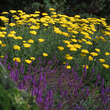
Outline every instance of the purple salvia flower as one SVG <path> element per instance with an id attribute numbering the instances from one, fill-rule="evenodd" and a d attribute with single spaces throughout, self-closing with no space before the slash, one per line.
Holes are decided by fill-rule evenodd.
<path id="1" fill-rule="evenodd" d="M 101 78 L 100 74 L 97 74 L 97 77 L 96 81 L 95 86 L 97 86 L 99 81 L 101 80 Z"/>
<path id="2" fill-rule="evenodd" d="M 45 102 L 45 110 L 48 110 L 49 108 L 49 98 L 50 97 L 46 96 L 45 100 L 44 104 Z"/>
<path id="3" fill-rule="evenodd" d="M 24 74 L 24 67 L 23 62 L 20 67 L 20 73 Z"/>
<path id="4" fill-rule="evenodd" d="M 68 93 L 67 90 L 64 90 L 64 96 L 67 96 Z"/>
<path id="5" fill-rule="evenodd" d="M 42 71 L 40 74 L 39 81 L 42 81 L 43 79 Z"/>
<path id="6" fill-rule="evenodd" d="M 8 68 L 7 66 L 8 70 L 11 70 L 11 65 L 12 64 L 8 63 Z"/>
<path id="7" fill-rule="evenodd" d="M 74 96 L 78 96 L 78 88 L 76 87 L 74 87 L 74 92 L 73 90 Z"/>
<path id="8" fill-rule="evenodd" d="M 19 73 L 17 69 L 15 71 L 16 76 L 15 74 L 15 80 L 18 81 L 19 79 Z"/>
<path id="9" fill-rule="evenodd" d="M 24 78 L 24 80 L 29 80 L 27 81 L 32 80 L 32 76 L 30 75 L 25 75 Z"/>
<path id="10" fill-rule="evenodd" d="M 105 87 L 104 86 L 104 78 L 102 79 L 101 88 Z"/>
<path id="11" fill-rule="evenodd" d="M 82 74 L 84 79 L 85 79 L 87 75 L 87 71 L 86 66 L 85 66 L 82 73 L 84 74 Z"/>
<path id="12" fill-rule="evenodd" d="M 42 63 L 41 60 L 40 56 L 38 59 L 39 61 L 39 65 Z"/>
<path id="13" fill-rule="evenodd" d="M 52 107 L 54 102 L 53 101 L 53 91 L 51 90 L 49 90 L 46 96 L 45 101 L 45 109 L 47 110 L 51 110 L 51 106 Z"/>
<path id="14" fill-rule="evenodd" d="M 44 88 L 48 87 L 47 86 L 46 76 L 46 72 L 44 72 Z"/>
<path id="15" fill-rule="evenodd" d="M 60 77 L 59 79 L 58 82 L 58 88 L 60 88 L 62 82 Z"/>
<path id="16" fill-rule="evenodd" d="M 32 64 L 33 63 L 29 64 L 28 68 L 28 72 L 31 73 Z"/>
<path id="17" fill-rule="evenodd" d="M 18 66 L 18 62 L 15 61 L 14 63 L 14 67 L 17 68 Z"/>
<path id="18" fill-rule="evenodd" d="M 51 59 L 50 61 L 49 59 L 48 64 L 51 65 L 52 63 Z"/>
<path id="19" fill-rule="evenodd" d="M 61 101 L 58 105 L 58 109 L 56 110 L 62 110 L 62 105 Z"/>
<path id="20" fill-rule="evenodd" d="M 73 72 L 75 73 L 73 75 L 75 76 L 73 76 L 75 80 L 79 80 L 79 78 L 77 72 Z"/>
<path id="21" fill-rule="evenodd" d="M 50 106 L 52 106 L 54 102 L 53 97 L 53 91 L 51 89 L 49 92 L 50 102 Z"/>
<path id="22" fill-rule="evenodd" d="M 37 93 L 38 95 L 38 87 L 37 89 L 34 85 L 33 88 L 31 92 L 32 96 L 36 96 Z"/>
<path id="23" fill-rule="evenodd" d="M 92 67 L 92 73 L 96 72 L 95 71 L 94 67 L 93 69 Z"/>
<path id="24" fill-rule="evenodd" d="M 89 88 L 87 88 L 86 91 L 86 95 L 89 96 Z"/>
<path id="25" fill-rule="evenodd" d="M 24 85 L 23 81 L 18 84 L 18 88 L 21 90 L 24 89 Z"/>
<path id="26" fill-rule="evenodd" d="M 42 97 L 42 92 L 40 88 L 38 91 L 38 94 L 36 98 L 36 102 L 39 104 L 40 102 L 41 104 L 43 100 Z"/>
<path id="27" fill-rule="evenodd" d="M 35 86 L 37 85 L 36 79 L 36 75 L 34 75 L 32 79 L 32 83 L 34 87 Z"/>
<path id="28" fill-rule="evenodd" d="M 15 74 L 16 76 L 15 71 L 11 70 L 10 73 L 10 78 L 15 81 L 16 81 L 15 76 Z"/>
<path id="29" fill-rule="evenodd" d="M 72 73 L 74 73 L 75 72 L 73 66 L 72 69 Z"/>
<path id="30" fill-rule="evenodd" d="M 100 74 L 97 75 L 97 80 L 100 80 L 101 78 Z"/>

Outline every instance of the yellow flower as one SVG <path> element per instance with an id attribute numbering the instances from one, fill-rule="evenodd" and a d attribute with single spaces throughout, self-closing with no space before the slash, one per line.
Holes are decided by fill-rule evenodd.
<path id="1" fill-rule="evenodd" d="M 69 65 L 66 66 L 67 69 L 71 69 L 71 66 Z"/>
<path id="2" fill-rule="evenodd" d="M 40 11 L 36 11 L 33 13 L 40 13 Z"/>
<path id="3" fill-rule="evenodd" d="M 74 58 L 68 54 L 66 54 L 65 57 L 67 60 L 72 60 Z"/>
<path id="4" fill-rule="evenodd" d="M 106 61 L 103 59 L 99 59 L 100 62 L 103 63 Z"/>
<path id="5" fill-rule="evenodd" d="M 1 57 L 0 55 L 0 58 L 4 58 L 3 54 Z"/>
<path id="6" fill-rule="evenodd" d="M 15 37 L 15 35 L 11 33 L 10 34 L 9 32 L 8 37 Z"/>
<path id="7" fill-rule="evenodd" d="M 87 55 L 83 53 L 79 54 L 82 56 L 86 56 Z"/>
<path id="8" fill-rule="evenodd" d="M 70 44 L 70 41 L 67 40 L 63 40 L 64 43 L 69 44 Z"/>
<path id="9" fill-rule="evenodd" d="M 49 14 L 45 13 L 42 13 L 43 16 L 47 16 Z"/>
<path id="10" fill-rule="evenodd" d="M 35 31 L 30 31 L 30 34 L 35 35 L 38 33 Z"/>
<path id="11" fill-rule="evenodd" d="M 8 28 L 4 27 L 0 27 L 1 30 L 6 30 Z"/>
<path id="12" fill-rule="evenodd" d="M 48 54 L 44 52 L 43 55 L 44 56 L 48 56 Z"/>
<path id="13" fill-rule="evenodd" d="M 10 13 L 16 13 L 16 10 L 9 10 Z"/>
<path id="14" fill-rule="evenodd" d="M 32 61 L 28 59 L 26 59 L 25 62 L 29 64 L 33 62 Z"/>
<path id="15" fill-rule="evenodd" d="M 93 61 L 93 57 L 91 56 L 89 56 L 88 59 L 89 61 Z"/>
<path id="16" fill-rule="evenodd" d="M 35 59 L 35 57 L 30 57 L 30 59 L 34 61 Z"/>
<path id="17" fill-rule="evenodd" d="M 96 48 L 94 49 L 98 52 L 100 52 L 100 49 Z"/>
<path id="18" fill-rule="evenodd" d="M 11 34 L 16 34 L 16 32 L 14 31 L 10 31 Z"/>
<path id="19" fill-rule="evenodd" d="M 39 38 L 38 41 L 40 42 L 44 42 L 45 40 L 46 39 Z"/>
<path id="20" fill-rule="evenodd" d="M 13 60 L 14 61 L 19 62 L 20 64 L 21 60 L 19 57 L 14 57 Z"/>
<path id="21" fill-rule="evenodd" d="M 69 37 L 69 34 L 65 32 L 62 32 L 62 33 L 64 36 Z"/>
<path id="22" fill-rule="evenodd" d="M 0 44 L 2 44 L 2 41 L 0 39 Z"/>
<path id="23" fill-rule="evenodd" d="M 18 45 L 14 45 L 13 48 L 15 50 L 20 50 L 20 46 Z"/>
<path id="24" fill-rule="evenodd" d="M 30 39 L 29 38 L 28 43 L 34 43 L 34 40 Z"/>
<path id="25" fill-rule="evenodd" d="M 77 51 L 77 48 L 73 47 L 70 47 L 70 51 Z"/>
<path id="26" fill-rule="evenodd" d="M 83 69 L 84 68 L 88 69 L 89 68 L 88 65 L 83 65 Z"/>
<path id="27" fill-rule="evenodd" d="M 56 9 L 52 8 L 49 8 L 50 11 L 54 11 Z"/>
<path id="28" fill-rule="evenodd" d="M 8 12 L 2 12 L 2 14 L 8 14 Z"/>
<path id="29" fill-rule="evenodd" d="M 6 47 L 6 44 L 1 44 L 2 47 Z"/>
<path id="30" fill-rule="evenodd" d="M 76 42 L 78 41 L 75 39 L 71 39 L 71 41 Z"/>
<path id="31" fill-rule="evenodd" d="M 30 26 L 30 29 L 39 29 L 40 27 L 41 26 L 36 26 L 32 25 L 34 26 Z"/>
<path id="32" fill-rule="evenodd" d="M 88 54 L 90 52 L 86 49 L 82 49 L 81 52 L 85 54 Z"/>
<path id="33" fill-rule="evenodd" d="M 80 15 L 75 15 L 75 18 L 80 18 Z"/>
<path id="34" fill-rule="evenodd" d="M 9 26 L 13 27 L 14 26 L 17 24 L 13 23 L 9 23 Z"/>
<path id="35" fill-rule="evenodd" d="M 25 43 L 22 45 L 26 48 L 32 47 L 31 46 L 31 45 L 27 43 Z"/>
<path id="36" fill-rule="evenodd" d="M 14 39 L 18 39 L 22 40 L 23 38 L 20 36 L 15 36 Z"/>
<path id="37" fill-rule="evenodd" d="M 107 64 L 102 64 L 104 68 L 108 69 L 110 66 Z"/>
<path id="38" fill-rule="evenodd" d="M 86 41 L 86 44 L 90 45 L 94 44 L 92 42 L 88 41 Z"/>
<path id="39" fill-rule="evenodd" d="M 82 46 L 79 44 L 74 44 L 74 47 L 80 49 Z"/>
<path id="40" fill-rule="evenodd" d="M 94 52 L 89 53 L 93 56 L 98 56 L 98 53 Z"/>
<path id="41" fill-rule="evenodd" d="M 105 55 L 108 56 L 110 55 L 110 53 L 109 52 L 105 52 Z"/>
<path id="42" fill-rule="evenodd" d="M 26 41 L 21 41 L 24 43 L 26 43 Z"/>
<path id="43" fill-rule="evenodd" d="M 65 47 L 61 46 L 56 47 L 61 51 L 65 50 L 64 49 L 64 48 Z"/>

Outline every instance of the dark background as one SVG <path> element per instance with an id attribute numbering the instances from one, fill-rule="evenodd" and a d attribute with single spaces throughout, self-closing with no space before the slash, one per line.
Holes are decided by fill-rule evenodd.
<path id="1" fill-rule="evenodd" d="M 40 12 L 48 12 L 48 8 L 52 7 L 56 9 L 57 12 L 62 13 L 67 15 L 72 16 L 76 14 L 80 14 L 83 17 L 93 16 L 96 17 L 106 17 L 109 21 L 110 15 L 110 8 L 109 3 L 110 5 L 110 0 L 0 0 L 0 12 L 5 11 L 7 11 L 11 9 L 15 9 L 15 10 L 19 9 L 23 10 L 28 13 L 31 13 L 35 11 L 36 10 L 40 10 Z"/>

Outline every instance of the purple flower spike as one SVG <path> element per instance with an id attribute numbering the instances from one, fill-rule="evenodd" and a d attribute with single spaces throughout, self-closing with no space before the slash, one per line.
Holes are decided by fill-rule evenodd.
<path id="1" fill-rule="evenodd" d="M 14 67 L 17 68 L 18 66 L 18 62 L 15 61 L 14 63 Z"/>
<path id="2" fill-rule="evenodd" d="M 16 75 L 14 71 L 12 69 L 10 73 L 10 78 L 15 81 L 16 81 L 15 76 L 16 78 Z"/>
<path id="3" fill-rule="evenodd" d="M 42 81 L 43 80 L 43 76 L 41 72 L 40 74 L 39 81 Z"/>
<path id="4" fill-rule="evenodd" d="M 24 89 L 24 85 L 23 81 L 18 84 L 18 88 L 21 90 Z"/>
<path id="5" fill-rule="evenodd" d="M 8 63 L 8 68 L 7 66 L 8 70 L 11 70 L 11 65 L 12 64 Z"/>
<path id="6" fill-rule="evenodd" d="M 39 104 L 42 103 L 43 99 L 42 98 L 42 92 L 39 88 L 38 93 L 38 94 L 36 98 L 36 102 Z"/>
<path id="7" fill-rule="evenodd" d="M 24 74 L 24 67 L 23 62 L 20 67 L 20 73 Z"/>
<path id="8" fill-rule="evenodd" d="M 89 96 L 89 89 L 87 87 L 86 91 L 86 95 Z"/>
<path id="9" fill-rule="evenodd" d="M 58 105 L 58 110 L 62 110 L 62 104 L 60 102 Z"/>
<path id="10" fill-rule="evenodd" d="M 32 96 L 36 96 L 37 93 L 38 95 L 38 88 L 34 87 L 33 88 L 31 92 Z"/>
<path id="11" fill-rule="evenodd" d="M 105 87 L 104 86 L 104 78 L 102 79 L 101 88 Z"/>

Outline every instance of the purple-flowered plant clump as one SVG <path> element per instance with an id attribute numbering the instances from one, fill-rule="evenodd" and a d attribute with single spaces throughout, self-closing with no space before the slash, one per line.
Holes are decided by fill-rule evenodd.
<path id="1" fill-rule="evenodd" d="M 46 59 L 45 61 L 45 65 L 42 65 L 42 62 L 40 58 L 36 65 L 31 65 L 33 64 L 28 65 L 28 68 L 26 72 L 25 68 L 25 64 L 19 64 L 16 62 L 12 65 L 10 65 L 10 62 L 7 66 L 7 70 L 8 68 L 10 78 L 15 81 L 17 86 L 20 90 L 24 90 L 30 93 L 33 98 L 36 102 L 36 103 L 40 108 L 40 110 L 110 110 L 110 87 L 105 87 L 105 82 L 103 78 L 101 78 L 100 74 L 97 74 L 95 83 L 94 83 L 90 85 L 91 78 L 93 78 L 92 76 L 94 73 L 94 68 L 89 79 L 86 79 L 87 75 L 87 70 L 85 69 L 83 70 L 82 75 L 79 75 L 72 67 L 72 70 L 68 70 L 64 65 L 59 65 L 59 63 L 57 59 L 51 60 L 46 63 Z M 6 64 L 6 57 L 5 60 L 0 60 L 2 62 L 5 64 Z M 90 96 L 92 99 L 92 101 L 89 100 Z M 89 107 L 93 106 L 92 107 L 92 108 Z"/>

